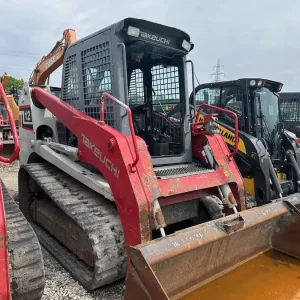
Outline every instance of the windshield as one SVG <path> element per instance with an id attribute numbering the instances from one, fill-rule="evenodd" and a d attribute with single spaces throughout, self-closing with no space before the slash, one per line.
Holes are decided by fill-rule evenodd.
<path id="1" fill-rule="evenodd" d="M 168 143 L 168 149 L 164 155 L 178 155 L 182 153 L 182 134 L 181 130 L 184 116 L 184 107 L 185 99 L 184 84 L 183 59 L 182 54 L 178 55 L 175 50 L 166 49 L 139 42 L 136 42 L 126 46 L 127 57 L 129 104 L 133 114 L 133 118 L 136 134 L 143 138 L 146 142 L 152 155 L 156 157 L 156 152 L 153 145 L 156 143 Z"/>
<path id="2" fill-rule="evenodd" d="M 261 137 L 265 139 L 268 143 L 271 151 L 273 149 L 274 141 L 277 131 L 277 126 L 279 122 L 279 117 L 278 96 L 269 89 L 264 87 L 256 90 L 256 96 L 257 102 L 256 100 L 258 119 L 258 124 L 261 129 Z"/>

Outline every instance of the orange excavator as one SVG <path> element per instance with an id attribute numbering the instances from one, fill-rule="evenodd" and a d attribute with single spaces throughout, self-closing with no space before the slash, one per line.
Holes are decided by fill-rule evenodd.
<path id="1" fill-rule="evenodd" d="M 66 49 L 72 44 L 76 41 L 76 34 L 75 30 L 71 29 L 64 30 L 62 39 L 56 43 L 55 47 L 51 51 L 51 52 L 41 58 L 41 59 L 37 64 L 35 68 L 32 72 L 29 79 L 29 84 L 34 85 L 45 85 L 48 78 L 48 84 L 50 79 L 50 75 L 62 65 Z"/>
<path id="2" fill-rule="evenodd" d="M 14 142 L 10 124 L 8 115 L 7 115 L 5 107 L 3 101 L 2 97 L 0 95 L 0 130 L 3 147 L 1 151 L 1 154 L 5 156 L 10 156 L 14 149 Z M 18 131 L 19 112 L 18 105 L 17 105 L 13 95 L 6 95 L 8 103 L 12 113 L 13 119 L 16 125 L 17 131 Z M 4 92 L 7 88 L 8 84 L 8 76 L 6 72 L 0 78 L 0 82 L 2 85 Z"/>
<path id="3" fill-rule="evenodd" d="M 29 79 L 29 84 L 42 86 L 46 84 L 46 80 L 49 84 L 50 75 L 62 65 L 66 49 L 73 43 L 76 41 L 76 34 L 75 30 L 71 29 L 66 29 L 63 33 L 63 37 L 57 42 L 55 46 L 47 55 L 43 56 L 37 64 L 35 68 L 32 72 Z M 1 152 L 2 156 L 10 156 L 12 152 L 14 147 L 14 143 L 10 126 L 9 126 L 4 107 L 2 104 L 0 115 L 0 127 L 3 144 L 3 148 Z M 8 102 L 13 114 L 14 119 L 18 130 L 19 113 L 19 108 L 14 99 L 13 95 L 7 95 Z M 6 72 L 0 79 L 0 81 L 5 91 L 8 84 L 8 76 Z M 57 96 L 56 88 L 52 87 L 51 92 Z"/>

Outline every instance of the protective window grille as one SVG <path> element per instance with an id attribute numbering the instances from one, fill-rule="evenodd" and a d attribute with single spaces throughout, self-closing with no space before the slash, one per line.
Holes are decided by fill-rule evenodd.
<path id="1" fill-rule="evenodd" d="M 106 92 L 111 93 L 111 83 L 110 60 L 110 45 L 108 41 L 94 46 L 81 52 L 81 57 L 83 81 L 84 110 L 86 114 L 95 119 L 100 120 L 100 100 L 103 93 Z M 105 122 L 112 127 L 116 127 L 116 122 L 115 103 L 107 98 L 105 101 Z"/>
<path id="2" fill-rule="evenodd" d="M 178 67 L 172 66 L 167 67 L 161 66 L 155 66 L 151 69 L 152 75 L 152 86 L 155 93 L 153 96 L 153 123 L 154 127 L 161 131 L 167 124 L 166 134 L 172 138 L 172 142 L 177 143 L 181 143 L 181 129 L 182 117 L 180 112 L 174 114 L 170 117 L 167 117 L 161 114 L 158 114 L 158 112 L 167 113 L 175 108 L 177 104 L 180 104 L 180 93 L 179 76 L 179 72 Z"/>
<path id="3" fill-rule="evenodd" d="M 280 99 L 280 105 L 281 117 L 282 121 L 300 121 L 299 114 L 299 103 L 300 99 L 298 98 L 292 98 L 288 99 Z"/>
<path id="4" fill-rule="evenodd" d="M 67 57 L 64 69 L 63 91 L 62 98 L 64 100 L 67 102 L 72 104 L 73 101 L 78 101 L 79 99 L 79 90 L 78 73 L 76 61 L 76 54 L 75 54 L 68 57 Z"/>
<path id="5" fill-rule="evenodd" d="M 144 102 L 144 91 L 143 76 L 143 72 L 139 69 L 137 69 L 132 71 L 130 79 L 129 92 L 129 101 L 130 105 L 134 105 L 143 104 Z"/>
<path id="6" fill-rule="evenodd" d="M 179 78 L 179 74 L 178 67 L 170 67 L 156 66 L 151 69 L 152 75 L 152 86 L 155 93 L 153 104 L 161 108 L 160 103 L 162 106 L 170 104 L 178 104 L 180 101 Z"/>

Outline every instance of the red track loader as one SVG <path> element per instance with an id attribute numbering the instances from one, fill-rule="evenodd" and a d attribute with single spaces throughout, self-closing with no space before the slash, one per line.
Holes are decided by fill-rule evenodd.
<path id="1" fill-rule="evenodd" d="M 219 276 L 234 269 L 244 262 L 272 248 L 300 258 L 299 217 L 300 194 L 295 195 L 247 211 L 243 179 L 233 159 L 238 143 L 237 116 L 232 112 L 220 109 L 222 113 L 231 115 L 235 121 L 235 150 L 232 154 L 212 121 L 217 115 L 207 115 L 202 122 L 195 122 L 195 108 L 189 105 L 187 93 L 187 55 L 193 48 L 189 35 L 180 30 L 138 19 L 128 18 L 75 42 L 67 49 L 64 57 L 61 99 L 51 94 L 49 87 L 37 87 L 26 83 L 20 97 L 20 131 L 21 143 L 19 181 L 19 196 L 20 208 L 35 229 L 40 241 L 86 290 L 92 290 L 126 277 L 125 300 L 140 300 L 181 299 Z M 235 281 L 226 284 L 235 287 Z"/>
<path id="2" fill-rule="evenodd" d="M 0 300 L 7 300 L 11 299 L 28 300 L 40 299 L 43 293 L 44 287 L 44 269 L 41 248 L 37 238 L 32 228 L 22 214 L 14 200 L 9 195 L 2 181 L 0 179 Z M 0 163 L 11 163 L 17 159 L 20 149 L 19 139 L 12 112 L 9 106 L 8 101 L 1 83 L 0 84 L 0 94 L 9 118 L 14 141 L 14 150 L 10 158 L 0 157 Z"/>

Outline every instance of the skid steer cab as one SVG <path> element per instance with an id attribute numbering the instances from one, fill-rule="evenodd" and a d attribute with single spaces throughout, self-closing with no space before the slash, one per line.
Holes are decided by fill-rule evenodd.
<path id="1" fill-rule="evenodd" d="M 300 159 L 300 148 L 296 136 L 292 133 L 284 129 L 281 119 L 279 107 L 279 97 L 278 93 L 282 87 L 281 83 L 265 79 L 257 78 L 245 78 L 237 80 L 203 84 L 197 86 L 195 90 L 190 96 L 190 102 L 193 103 L 198 107 L 200 104 L 205 103 L 230 110 L 236 113 L 239 119 L 238 126 L 239 132 L 238 151 L 235 160 L 243 177 L 248 195 L 255 197 L 258 205 L 265 204 L 278 197 L 290 195 L 299 191 L 300 169 L 299 171 Z M 233 128 L 234 120 L 227 115 L 219 115 L 218 121 L 220 132 L 230 148 L 234 143 Z M 206 113 L 211 113 L 215 110 L 203 109 L 198 115 L 198 119 Z"/>
<path id="2" fill-rule="evenodd" d="M 51 93 L 49 87 L 39 87 L 25 84 L 20 99 L 20 127 L 21 145 L 19 181 L 20 206 L 25 215 L 32 223 L 41 242 L 64 267 L 89 291 L 123 278 L 127 273 L 125 299 L 177 299 L 189 293 L 216 275 L 270 247 L 269 238 L 280 216 L 287 214 L 288 210 L 281 201 L 269 209 L 275 214 L 267 214 L 266 222 L 257 216 L 266 214 L 267 206 L 248 219 L 243 214 L 247 207 L 243 179 L 233 158 L 238 146 L 234 145 L 235 152 L 231 153 L 214 123 L 216 115 L 207 115 L 203 120 L 194 122 L 194 108 L 189 105 L 187 90 L 187 55 L 193 48 L 189 35 L 177 29 L 143 20 L 128 18 L 99 31 L 70 45 L 65 54 L 63 68 L 61 99 Z M 261 230 L 255 231 L 260 226 L 266 231 L 258 247 L 243 230 L 254 231 L 256 240 Z M 238 118 L 234 112 L 217 107 L 218 114 L 230 115 L 236 123 L 234 135 L 238 141 Z M 206 266 L 205 256 L 211 257 L 213 264 Z M 298 205 L 298 199 L 296 195 L 289 203 Z M 238 242 L 244 244 L 247 251 L 243 252 Z M 235 256 L 236 250 L 241 255 Z"/>

